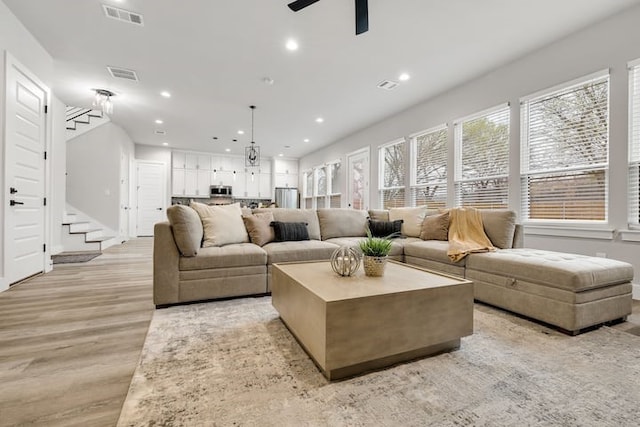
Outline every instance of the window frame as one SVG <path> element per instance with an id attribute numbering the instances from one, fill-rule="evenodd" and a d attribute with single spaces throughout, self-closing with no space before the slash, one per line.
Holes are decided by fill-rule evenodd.
<path id="1" fill-rule="evenodd" d="M 385 150 L 389 147 L 400 144 L 406 144 L 408 143 L 407 138 L 401 137 L 381 145 L 378 148 L 378 204 L 381 209 L 386 209 L 384 206 L 384 192 L 390 190 L 404 190 L 404 195 L 403 206 L 407 206 L 407 190 L 406 175 L 407 167 L 411 165 L 406 163 L 409 159 L 407 158 L 406 145 L 404 148 L 404 162 L 404 173 L 402 179 L 402 185 L 387 187 L 384 186 L 385 163 Z"/>
<path id="2" fill-rule="evenodd" d="M 410 152 L 409 157 L 409 163 L 410 177 L 408 197 L 410 206 L 416 206 L 417 204 L 414 190 L 421 188 L 427 187 L 435 183 L 444 185 L 445 189 L 445 194 L 444 207 L 447 207 L 448 193 L 448 180 L 450 173 L 450 165 L 448 160 L 449 144 L 449 126 L 446 122 L 441 124 L 409 135 Z M 446 171 L 444 179 L 440 182 L 433 181 L 433 182 L 417 184 L 418 160 L 418 139 L 422 136 L 443 131 L 445 132 L 445 163 Z M 407 195 L 404 197 L 406 202 Z"/>

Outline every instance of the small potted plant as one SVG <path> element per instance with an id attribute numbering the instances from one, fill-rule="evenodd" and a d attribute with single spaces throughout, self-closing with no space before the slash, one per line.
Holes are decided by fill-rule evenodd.
<path id="1" fill-rule="evenodd" d="M 392 246 L 391 236 L 383 237 L 373 237 L 369 229 L 367 232 L 367 238 L 359 242 L 359 247 L 363 254 L 363 265 L 366 276 L 382 276 L 384 273 L 384 269 L 388 256 Z"/>

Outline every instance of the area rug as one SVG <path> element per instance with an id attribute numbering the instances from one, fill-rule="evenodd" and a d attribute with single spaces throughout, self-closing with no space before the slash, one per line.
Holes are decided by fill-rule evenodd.
<path id="1" fill-rule="evenodd" d="M 268 296 L 174 307 L 156 311 L 120 417 L 118 426 L 617 426 L 637 426 L 640 397 L 640 337 L 606 327 L 575 337 L 570 337 L 540 325 L 486 306 L 476 305 L 474 312 L 474 335 L 463 338 L 459 350 L 398 365 L 338 382 L 327 381 L 281 322 Z"/>
<path id="2" fill-rule="evenodd" d="M 97 257 L 103 253 L 99 252 L 72 252 L 64 253 L 65 252 L 51 256 L 53 264 L 76 263 L 80 263 L 87 262 Z"/>

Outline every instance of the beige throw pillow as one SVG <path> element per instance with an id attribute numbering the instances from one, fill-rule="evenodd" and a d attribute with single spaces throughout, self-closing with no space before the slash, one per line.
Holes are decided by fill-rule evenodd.
<path id="1" fill-rule="evenodd" d="M 480 210 L 482 218 L 484 230 L 486 234 L 494 246 L 503 249 L 508 249 L 512 248 L 516 225 L 516 215 L 514 211 L 506 210 L 484 210 Z"/>
<path id="2" fill-rule="evenodd" d="M 274 228 L 270 225 L 274 220 L 273 214 L 270 212 L 264 212 L 251 215 L 244 215 L 243 219 L 245 226 L 250 238 L 251 242 L 257 245 L 262 246 L 275 240 Z"/>
<path id="3" fill-rule="evenodd" d="M 423 240 L 437 240 L 446 241 L 448 240 L 449 222 L 449 212 L 445 212 L 443 213 L 426 216 L 423 222 L 420 237 Z"/>
<path id="4" fill-rule="evenodd" d="M 403 220 L 402 227 L 402 233 L 404 236 L 415 237 L 420 237 L 423 221 L 427 214 L 427 206 L 421 206 L 417 207 L 411 207 L 393 208 L 389 209 L 389 221 L 393 221 L 401 219 Z"/>
<path id="5" fill-rule="evenodd" d="M 204 232 L 204 236 L 203 247 L 221 246 L 236 243 L 245 243 L 249 242 L 249 237 L 242 218 L 241 208 L 239 203 L 229 205 L 215 206 L 209 206 L 201 203 L 193 202 L 189 205 L 198 213 L 202 221 Z"/>
<path id="6" fill-rule="evenodd" d="M 166 213 L 172 228 L 174 239 L 181 254 L 189 257 L 196 256 L 201 244 L 203 236 L 203 228 L 201 219 L 194 209 L 183 205 L 174 205 L 167 208 Z"/>

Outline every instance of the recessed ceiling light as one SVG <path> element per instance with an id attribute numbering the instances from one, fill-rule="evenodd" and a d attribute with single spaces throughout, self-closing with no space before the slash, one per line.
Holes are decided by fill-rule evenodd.
<path id="1" fill-rule="evenodd" d="M 167 146 L 170 144 L 167 142 L 163 142 L 162 144 L 163 146 Z"/>
<path id="2" fill-rule="evenodd" d="M 236 132 L 240 135 L 243 135 L 244 133 L 244 131 L 243 130 L 239 130 Z"/>
<path id="3" fill-rule="evenodd" d="M 159 94 L 163 97 L 168 98 L 172 97 L 171 96 L 171 94 L 167 91 L 163 91 Z"/>
<path id="4" fill-rule="evenodd" d="M 398 79 L 401 81 L 406 81 L 410 79 L 410 75 L 406 73 L 403 73 L 399 75 Z"/>
<path id="5" fill-rule="evenodd" d="M 230 152 L 232 150 L 230 148 L 226 148 L 225 150 L 226 152 Z"/>
<path id="6" fill-rule="evenodd" d="M 306 143 L 310 142 L 311 141 L 307 138 L 306 138 L 302 141 Z"/>
<path id="7" fill-rule="evenodd" d="M 323 123 L 324 121 L 325 120 L 321 117 L 319 117 L 314 120 L 318 123 Z"/>
<path id="8" fill-rule="evenodd" d="M 163 124 L 163 120 L 157 119 L 155 121 L 156 124 Z"/>
<path id="9" fill-rule="evenodd" d="M 297 42 L 293 39 L 289 39 L 288 41 L 287 39 L 286 45 L 285 45 L 287 49 L 291 51 L 295 51 L 298 50 L 299 46 Z"/>
<path id="10" fill-rule="evenodd" d="M 283 153 L 279 153 L 281 154 L 278 154 L 279 157 L 283 157 Z"/>
<path id="11" fill-rule="evenodd" d="M 273 85 L 275 81 L 274 80 L 273 78 L 269 77 L 264 77 L 262 80 L 264 84 L 269 85 Z"/>

